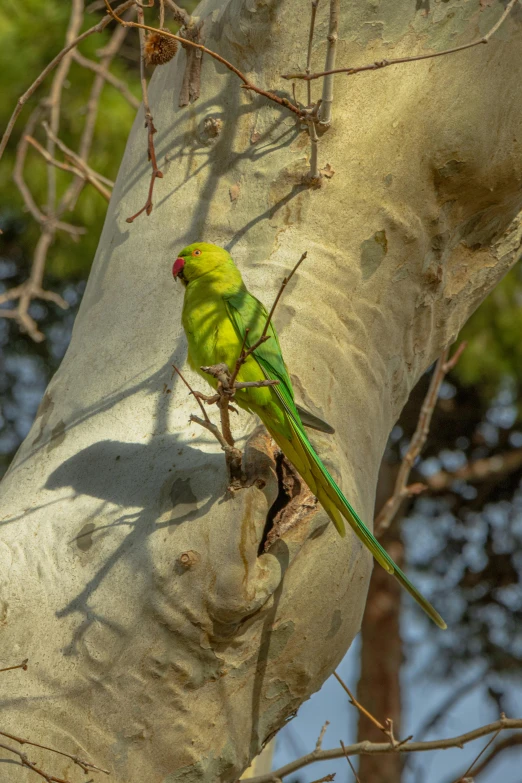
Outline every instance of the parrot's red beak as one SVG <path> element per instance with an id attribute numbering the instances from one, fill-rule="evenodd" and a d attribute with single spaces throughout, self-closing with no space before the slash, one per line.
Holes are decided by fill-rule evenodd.
<path id="1" fill-rule="evenodd" d="M 178 275 L 183 281 L 183 268 L 185 264 L 185 259 L 179 256 L 174 263 L 173 267 L 172 272 L 174 278 L 178 278 Z"/>

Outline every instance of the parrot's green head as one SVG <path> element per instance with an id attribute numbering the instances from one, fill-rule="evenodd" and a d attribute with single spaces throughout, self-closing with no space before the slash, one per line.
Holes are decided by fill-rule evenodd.
<path id="1" fill-rule="evenodd" d="M 213 244 L 202 242 L 197 242 L 188 246 L 181 251 L 173 266 L 172 273 L 175 279 L 180 279 L 185 286 L 194 280 L 224 265 L 232 262 L 231 258 L 227 251 Z"/>

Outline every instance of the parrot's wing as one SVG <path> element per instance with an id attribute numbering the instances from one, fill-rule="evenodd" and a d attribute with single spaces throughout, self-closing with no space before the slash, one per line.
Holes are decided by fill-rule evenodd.
<path id="1" fill-rule="evenodd" d="M 270 322 L 267 333 L 272 338 L 263 343 L 255 349 L 254 356 L 263 370 L 267 378 L 280 381 L 273 388 L 290 421 L 291 427 L 296 437 L 308 456 L 308 460 L 315 477 L 319 479 L 329 499 L 349 523 L 356 535 L 369 550 L 382 567 L 395 577 L 439 627 L 445 628 L 446 624 L 430 603 L 419 592 L 376 539 L 346 498 L 315 451 L 307 436 L 295 404 L 292 386 L 283 358 L 275 330 Z M 227 310 L 241 340 L 245 339 L 247 347 L 253 345 L 262 335 L 268 315 L 265 307 L 245 289 L 225 299 Z M 332 518 L 340 532 L 338 513 L 333 513 Z M 245 338 L 247 327 L 249 331 Z"/>
<path id="2" fill-rule="evenodd" d="M 262 334 L 265 327 L 268 316 L 266 309 L 262 303 L 244 288 L 239 292 L 224 298 L 228 313 L 241 341 L 245 339 L 245 333 L 248 328 L 248 335 L 246 341 L 246 348 L 255 344 Z M 300 415 L 294 401 L 294 394 L 291 381 L 283 358 L 277 335 L 271 322 L 267 331 L 270 339 L 260 344 L 255 350 L 253 355 L 258 362 L 267 378 L 280 382 L 275 388 L 284 394 L 285 404 L 291 407 L 293 416 L 302 427 Z"/>
<path id="3" fill-rule="evenodd" d="M 317 430 L 329 434 L 334 434 L 335 430 L 332 426 L 306 409 L 296 403 L 296 408 L 299 414 L 302 423 L 305 427 Z"/>
<path id="4" fill-rule="evenodd" d="M 268 378 L 278 380 L 280 384 L 284 384 L 288 393 L 291 397 L 299 420 L 304 426 L 326 433 L 331 434 L 335 432 L 334 428 L 323 420 L 303 407 L 295 404 L 292 385 L 283 358 L 277 335 L 271 322 L 267 333 L 271 338 L 256 348 L 254 355 Z M 255 343 L 261 335 L 265 326 L 268 316 L 266 309 L 263 304 L 245 289 L 225 299 L 228 313 L 242 341 L 247 327 L 249 330 L 247 347 Z"/>

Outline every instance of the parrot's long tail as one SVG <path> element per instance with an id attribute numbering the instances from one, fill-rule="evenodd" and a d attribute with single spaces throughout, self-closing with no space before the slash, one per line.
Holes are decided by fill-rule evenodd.
<path id="1" fill-rule="evenodd" d="M 380 544 L 360 518 L 341 491 L 315 451 L 304 430 L 290 408 L 285 404 L 285 410 L 289 427 L 293 437 L 289 438 L 271 426 L 271 422 L 261 415 L 272 436 L 310 488 L 330 517 L 341 536 L 345 537 L 345 528 L 343 517 L 349 524 L 357 536 L 370 551 L 379 564 L 388 572 L 393 575 L 417 602 L 431 619 L 443 630 L 447 627 L 443 619 L 434 608 L 413 585 Z"/>

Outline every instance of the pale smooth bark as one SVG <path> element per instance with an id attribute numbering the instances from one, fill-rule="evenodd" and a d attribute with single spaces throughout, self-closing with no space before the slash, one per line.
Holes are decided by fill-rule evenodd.
<path id="1" fill-rule="evenodd" d="M 303 186 L 310 141 L 289 113 L 241 90 L 237 78 L 209 58 L 204 59 L 201 98 L 190 107 L 177 108 L 186 52 L 155 73 L 150 90 L 159 164 L 166 176 L 156 182 L 152 215 L 125 222 L 144 202 L 150 176 L 142 111 L 130 136 L 70 348 L 43 401 L 37 419 L 3 483 L 0 552 L 0 657 L 6 664 L 28 656 L 30 671 L 4 673 L 1 721 L 6 730 L 86 756 L 110 770 L 112 783 L 235 781 L 261 747 L 333 670 L 359 630 L 372 561 L 351 534 L 342 541 L 321 511 L 290 532 L 266 554 L 257 556 L 268 510 L 278 491 L 268 441 L 260 435 L 249 453 L 250 476 L 263 480 L 227 500 L 224 457 L 208 433 L 187 422 L 196 405 L 172 372 L 171 363 L 183 364 L 187 349 L 180 323 L 182 290 L 171 281 L 171 265 L 179 248 L 199 239 L 229 247 L 251 291 L 270 305 L 282 278 L 305 249 L 309 254 L 274 317 L 298 398 L 336 426 L 336 436 L 314 438 L 360 515 L 371 520 L 378 469 L 388 434 L 414 384 L 519 255 L 521 243 L 522 173 L 520 84 L 522 75 L 520 14 L 514 13 L 489 45 L 444 58 L 336 79 L 333 126 L 319 141 L 320 165 L 329 164 L 336 172 L 319 190 Z M 409 0 L 380 4 L 343 0 L 336 64 L 359 63 L 454 45 L 488 30 L 502 7 L 452 0 L 425 12 Z M 205 41 L 265 87 L 286 89 L 278 74 L 306 65 L 308 6 L 296 0 L 203 2 L 196 13 L 205 19 Z M 319 6 L 313 69 L 324 64 L 327 3 Z M 31 753 L 57 776 L 78 775 L 69 761 Z M 257 422 L 241 413 L 235 431 L 246 438 Z M 34 780 L 33 773 L 6 765 L 10 781 Z M 218 136 L 207 133 L 208 120 L 222 122 Z"/>

